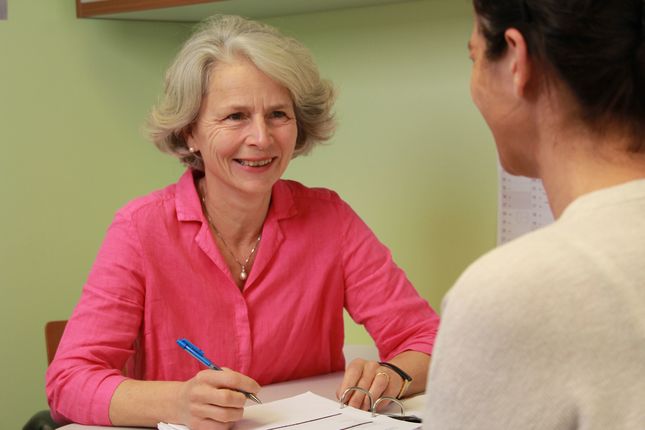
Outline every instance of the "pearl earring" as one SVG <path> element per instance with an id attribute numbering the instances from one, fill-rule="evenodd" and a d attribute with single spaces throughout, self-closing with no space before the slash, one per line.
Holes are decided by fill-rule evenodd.
<path id="1" fill-rule="evenodd" d="M 194 153 L 193 154 L 197 152 L 197 151 L 194 147 L 190 147 L 188 148 L 190 153 Z"/>

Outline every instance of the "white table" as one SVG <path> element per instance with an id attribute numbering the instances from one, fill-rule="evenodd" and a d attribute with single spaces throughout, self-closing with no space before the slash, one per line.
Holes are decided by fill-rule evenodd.
<path id="1" fill-rule="evenodd" d="M 344 372 L 336 372 L 334 373 L 269 385 L 262 388 L 258 395 L 263 402 L 269 402 L 293 396 L 309 391 L 324 397 L 331 399 L 336 400 L 336 390 L 342 381 Z M 375 347 L 371 345 L 345 345 L 344 353 L 348 364 L 353 358 L 360 357 L 373 360 L 377 359 L 377 353 Z M 61 430 L 145 430 L 141 428 L 127 427 L 114 427 L 90 426 L 75 424 L 69 424 L 59 428 Z M 417 396 L 404 401 L 406 412 L 418 415 L 420 414 L 425 404 L 425 396 Z M 253 404 L 250 400 L 247 405 Z"/>
<path id="2" fill-rule="evenodd" d="M 269 402 L 289 397 L 309 391 L 324 397 L 336 400 L 336 390 L 342 381 L 343 371 L 329 374 L 297 380 L 289 381 L 266 386 L 259 392 L 259 396 L 263 402 Z M 407 413 L 418 415 L 422 415 L 422 411 L 425 405 L 425 395 L 421 395 L 408 399 L 403 402 Z M 125 427 L 114 427 L 88 426 L 76 424 L 70 424 L 59 428 L 62 430 L 145 430 L 141 428 Z"/>

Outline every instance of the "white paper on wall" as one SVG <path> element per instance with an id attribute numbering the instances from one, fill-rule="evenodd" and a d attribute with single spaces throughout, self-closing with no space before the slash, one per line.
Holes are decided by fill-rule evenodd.
<path id="1" fill-rule="evenodd" d="M 499 169 L 498 226 L 497 244 L 500 245 L 516 238 L 524 234 L 552 223 L 554 219 L 549 207 L 547 198 L 541 180 L 511 175 L 503 170 L 500 165 Z"/>

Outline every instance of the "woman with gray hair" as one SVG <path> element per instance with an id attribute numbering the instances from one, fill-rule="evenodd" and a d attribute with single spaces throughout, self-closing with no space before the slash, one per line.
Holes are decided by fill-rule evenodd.
<path id="1" fill-rule="evenodd" d="M 229 428 L 242 416 L 245 393 L 258 393 L 259 385 L 345 370 L 343 308 L 358 322 L 364 325 L 374 339 L 383 362 L 358 359 L 348 365 L 340 390 L 356 384 L 374 394 L 400 397 L 423 390 L 439 319 L 394 263 L 389 252 L 345 202 L 333 190 L 308 188 L 294 181 L 280 179 L 292 159 L 332 136 L 333 128 L 333 86 L 321 79 L 311 56 L 303 46 L 266 25 L 236 17 L 216 17 L 209 20 L 188 40 L 167 73 L 164 97 L 153 110 L 148 124 L 153 141 L 160 149 L 175 156 L 189 168 L 176 184 L 133 201 L 116 214 L 47 376 L 47 394 L 56 420 L 103 425 L 152 426 L 161 421 L 187 424 L 192 430 Z M 227 371 L 201 370 L 199 364 L 174 343 L 187 337 Z M 363 408 L 367 401 L 355 393 L 349 403 Z"/>

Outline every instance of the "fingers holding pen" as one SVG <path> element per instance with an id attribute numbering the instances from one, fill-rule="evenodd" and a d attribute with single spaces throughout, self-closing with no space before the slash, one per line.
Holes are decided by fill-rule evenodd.
<path id="1" fill-rule="evenodd" d="M 204 374 L 204 376 L 211 385 L 218 388 L 226 388 L 238 392 L 237 394 L 242 394 L 237 391 L 242 391 L 255 394 L 261 390 L 261 386 L 253 379 L 241 373 L 236 372 L 227 368 L 223 368 L 222 371 L 206 370 L 199 372 Z"/>
<path id="2" fill-rule="evenodd" d="M 246 396 L 238 390 L 256 393 L 260 390 L 260 386 L 252 379 L 244 375 L 230 370 L 216 371 L 208 369 L 200 372 L 183 384 L 180 394 L 181 414 L 183 423 L 187 424 L 192 429 L 199 430 L 203 429 L 210 430 L 228 429 L 235 422 L 242 418 L 244 406 L 247 400 Z"/>

